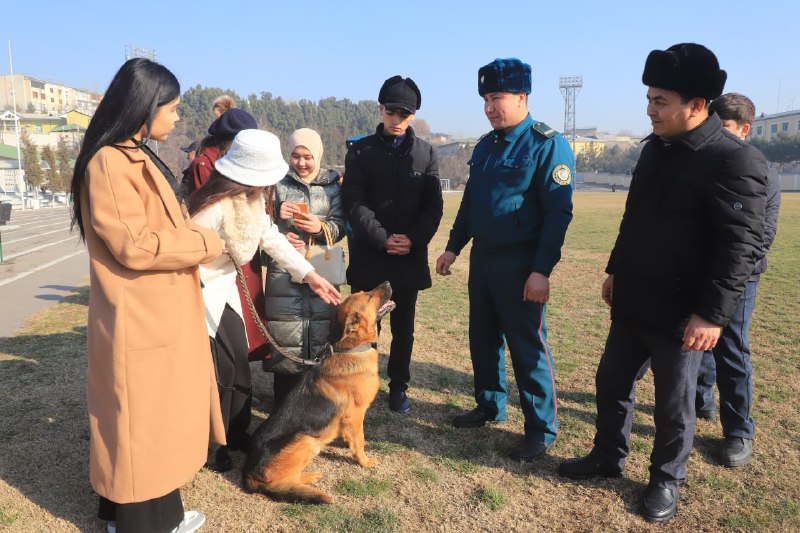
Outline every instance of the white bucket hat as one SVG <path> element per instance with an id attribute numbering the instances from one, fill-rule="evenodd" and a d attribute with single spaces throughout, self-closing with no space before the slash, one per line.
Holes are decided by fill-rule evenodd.
<path id="1" fill-rule="evenodd" d="M 247 129 L 240 132 L 236 135 L 227 153 L 215 163 L 215 169 L 224 176 L 240 184 L 249 186 L 262 187 L 273 185 L 279 182 L 288 172 L 289 166 L 283 158 L 278 137 L 271 133 L 255 129 Z"/>

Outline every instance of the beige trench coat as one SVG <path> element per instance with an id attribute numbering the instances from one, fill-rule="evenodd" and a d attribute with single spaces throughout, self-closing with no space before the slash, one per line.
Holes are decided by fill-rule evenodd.
<path id="1" fill-rule="evenodd" d="M 81 203 L 90 264 L 87 397 L 90 428 L 90 478 L 96 493 L 116 503 L 140 502 L 165 495 L 186 483 L 205 463 L 209 438 L 223 444 L 225 436 L 207 333 L 197 264 L 217 258 L 222 251 L 222 243 L 217 234 L 186 219 L 165 177 L 142 150 L 104 147 L 89 161 Z"/>

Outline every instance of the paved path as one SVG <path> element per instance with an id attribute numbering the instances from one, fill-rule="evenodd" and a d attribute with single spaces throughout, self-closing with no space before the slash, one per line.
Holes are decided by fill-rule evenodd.
<path id="1" fill-rule="evenodd" d="M 0 338 L 12 336 L 25 322 L 29 316 L 74 293 L 76 288 L 88 282 L 88 255 L 84 246 L 75 233 L 70 232 L 70 209 L 65 207 L 21 211 L 14 210 L 7 225 L 0 227 L 3 261 L 0 265 Z"/>

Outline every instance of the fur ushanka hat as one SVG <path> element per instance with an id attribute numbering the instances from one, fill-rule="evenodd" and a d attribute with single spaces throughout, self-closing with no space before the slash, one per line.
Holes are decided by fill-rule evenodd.
<path id="1" fill-rule="evenodd" d="M 701 45 L 693 43 L 681 43 L 670 47 L 666 51 L 654 50 L 648 55 L 642 77 L 644 85 L 677 92 L 686 97 L 702 97 L 709 101 L 722 95 L 727 77 L 727 73 L 719 67 L 718 61 L 713 52 Z"/>
<path id="2" fill-rule="evenodd" d="M 499 58 L 480 68 L 478 74 L 478 91 L 480 96 L 494 92 L 524 93 L 531 94 L 531 66 L 515 58 L 509 58 L 503 59 Z"/>

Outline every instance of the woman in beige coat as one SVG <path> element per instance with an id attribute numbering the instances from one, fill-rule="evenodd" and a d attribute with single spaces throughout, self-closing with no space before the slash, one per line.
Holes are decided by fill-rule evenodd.
<path id="1" fill-rule="evenodd" d="M 179 490 L 205 463 L 208 439 L 225 443 L 216 385 L 205 328 L 198 264 L 213 260 L 223 252 L 223 243 L 215 233 L 188 220 L 174 193 L 175 177 L 146 145 L 147 140 L 165 140 L 177 121 L 181 90 L 175 77 L 164 66 L 142 58 L 126 62 L 112 81 L 89 126 L 75 166 L 72 193 L 75 199 L 73 223 L 79 227 L 90 253 L 90 300 L 89 305 L 87 398 L 90 427 L 90 480 L 100 498 L 100 518 L 109 520 L 108 531 L 141 532 L 195 531 L 206 519 L 199 511 L 183 511 Z"/>

